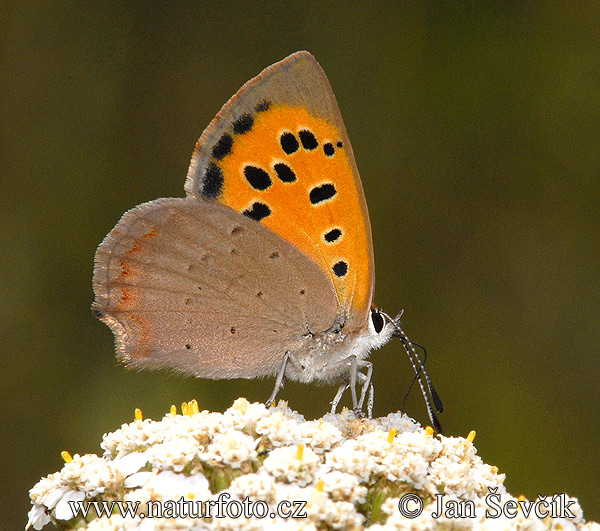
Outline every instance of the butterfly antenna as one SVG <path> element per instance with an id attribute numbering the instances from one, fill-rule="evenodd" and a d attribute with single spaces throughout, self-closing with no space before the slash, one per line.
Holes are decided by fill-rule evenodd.
<path id="1" fill-rule="evenodd" d="M 407 401 L 410 393 L 414 385 L 418 378 L 418 375 L 421 370 L 420 367 L 413 377 L 409 386 L 405 394 L 402 406 L 402 410 L 404 411 L 406 407 Z M 406 343 L 400 335 L 396 334 L 393 336 L 399 338 L 405 350 L 405 352 L 407 348 Z M 427 353 L 425 349 L 424 350 L 423 358 L 421 366 L 424 366 L 427 360 Z M 413 342 L 414 346 L 418 348 L 423 348 L 419 343 Z M 407 352 L 410 357 L 413 354 Z"/>
<path id="2" fill-rule="evenodd" d="M 407 354 L 415 372 L 415 375 L 409 388 L 409 392 L 415 381 L 418 381 L 426 406 L 430 420 L 436 432 L 441 433 L 442 431 L 441 425 L 432 407 L 432 403 L 440 414 L 443 410 L 443 404 L 433 385 L 424 365 L 427 358 L 427 351 L 422 345 L 412 342 L 400 325 L 399 322 L 403 312 L 401 312 L 395 319 L 391 318 L 387 313 L 381 312 L 392 324 L 395 331 L 393 336 L 399 338 Z M 422 349 L 425 354 L 422 362 L 416 350 L 415 346 Z M 403 410 L 408 394 L 408 392 L 404 401 Z"/>
<path id="3" fill-rule="evenodd" d="M 422 345 L 409 339 L 404 330 L 400 327 L 399 322 L 403 314 L 403 310 L 395 319 L 391 320 L 396 330 L 394 336 L 400 339 L 410 358 L 413 354 L 418 363 L 419 369 L 417 370 L 409 388 L 410 389 L 418 378 L 420 373 L 423 373 L 427 384 L 427 388 L 434 404 L 437 412 L 443 412 L 443 405 L 442 401 L 434 387 L 432 382 L 425 368 L 425 364 L 427 360 L 428 354 L 426 348 Z M 423 351 L 423 361 L 421 361 L 414 347 L 417 347 Z M 410 349 L 410 351 L 407 350 L 407 344 Z M 388 318 L 390 317 L 386 314 Z"/>
<path id="4" fill-rule="evenodd" d="M 418 372 L 422 371 L 426 380 L 427 386 L 437 412 L 441 413 L 443 410 L 443 404 L 429 377 L 429 376 L 425 369 L 425 364 L 427 360 L 428 354 L 424 346 L 414 341 L 410 340 L 413 346 L 423 351 L 423 358 L 422 362 L 417 358 L 420 364 Z M 407 392 L 404 401 L 402 408 L 404 409 L 405 407 L 409 392 L 417 380 L 418 374 L 415 374 Z M 406 350 L 406 344 L 404 338 L 398 334 L 394 336 L 399 338 Z"/>

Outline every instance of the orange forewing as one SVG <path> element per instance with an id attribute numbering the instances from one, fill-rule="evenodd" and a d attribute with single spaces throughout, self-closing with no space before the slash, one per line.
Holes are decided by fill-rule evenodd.
<path id="1" fill-rule="evenodd" d="M 260 222 L 294 245 L 305 254 L 314 260 L 334 284 L 339 307 L 348 310 L 347 305 L 359 310 L 370 305 L 369 264 L 369 250 L 364 218 L 350 163 L 339 130 L 335 125 L 313 116 L 304 108 L 273 104 L 269 109 L 256 115 L 251 130 L 236 137 L 230 154 L 216 164 L 222 169 L 225 178 L 222 193 L 216 200 L 240 212 L 249 211 L 256 200 L 267 205 L 272 213 Z M 289 155 L 283 151 L 280 142 L 281 135 L 289 131 L 298 139 L 299 131 L 312 131 L 319 145 L 312 150 L 304 149 L 301 142 L 297 151 Z M 246 166 L 259 168 L 269 173 L 272 183 L 266 190 L 258 190 L 252 187 L 244 173 Z M 332 198 L 313 205 L 309 197 L 311 189 L 327 183 L 333 183 L 336 193 Z M 278 177 L 274 167 L 281 162 L 291 169 L 296 179 L 292 182 L 285 182 Z M 333 266 L 340 261 L 347 263 L 348 269 L 346 274 L 339 276 L 334 273 Z M 336 228 L 341 234 L 333 243 L 326 240 L 325 235 Z M 325 154 L 324 145 L 334 152 L 329 156 Z"/>
<path id="2" fill-rule="evenodd" d="M 253 205 L 259 203 L 263 211 L 269 210 L 269 215 L 254 218 L 310 257 L 330 280 L 336 292 L 339 322 L 348 326 L 348 331 L 366 326 L 374 290 L 374 263 L 368 211 L 352 150 L 338 106 L 326 76 L 314 57 L 306 52 L 298 52 L 267 68 L 244 85 L 223 107 L 198 141 L 188 172 L 186 190 L 189 196 L 222 203 L 249 215 Z M 300 149 L 293 153 L 283 152 L 280 140 L 283 131 L 297 135 L 303 129 L 311 131 L 319 145 L 314 149 Z M 268 173 L 269 186 L 256 188 L 249 183 L 244 173 L 246 164 Z M 335 186 L 336 196 L 315 205 L 308 200 L 314 187 L 328 184 Z M 279 162 L 286 164 L 298 179 L 294 182 L 281 182 L 273 166 Z M 329 149 L 324 151 L 325 144 L 330 144 Z"/>

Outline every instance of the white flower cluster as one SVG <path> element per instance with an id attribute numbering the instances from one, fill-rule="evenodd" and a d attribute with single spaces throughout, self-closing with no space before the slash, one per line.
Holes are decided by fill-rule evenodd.
<path id="1" fill-rule="evenodd" d="M 64 469 L 39 481 L 29 492 L 33 504 L 27 526 L 38 530 L 51 521 L 62 529 L 111 530 L 248 530 L 357 530 L 367 528 L 373 531 L 432 529 L 499 530 L 573 530 L 600 531 L 599 524 L 585 523 L 577 501 L 567 499 L 574 518 L 540 518 L 521 510 L 512 517 L 487 518 L 484 498 L 493 491 L 503 501 L 518 502 L 503 489 L 504 475 L 478 458 L 471 439 L 438 436 L 398 412 L 379 419 L 358 419 L 347 409 L 336 415 L 328 414 L 316 421 L 306 421 L 284 403 L 272 408 L 240 398 L 223 414 L 192 409 L 179 416 L 173 410 L 160 421 L 138 419 L 103 437 L 104 455 L 65 456 Z M 457 518 L 451 514 L 436 515 L 438 497 L 449 501 L 450 509 L 469 503 L 475 510 L 475 517 Z M 421 513 L 407 514 L 399 509 L 405 496 L 412 496 L 413 509 L 417 498 L 422 501 Z"/>

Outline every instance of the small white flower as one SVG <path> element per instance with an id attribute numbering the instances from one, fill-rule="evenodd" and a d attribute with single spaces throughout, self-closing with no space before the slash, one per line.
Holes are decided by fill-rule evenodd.
<path id="1" fill-rule="evenodd" d="M 342 441 L 342 433 L 338 428 L 329 423 L 322 420 L 316 421 L 308 421 L 300 424 L 300 438 L 317 453 L 322 453 L 330 449 Z"/>
<path id="2" fill-rule="evenodd" d="M 421 490 L 427 482 L 427 475 L 429 463 L 425 460 L 421 454 L 410 452 L 404 454 L 391 451 L 380 461 L 381 464 L 378 470 L 389 481 L 405 483 L 411 484 L 414 489 Z"/>
<path id="3" fill-rule="evenodd" d="M 254 460 L 257 456 L 256 447 L 258 441 L 240 431 L 231 430 L 225 433 L 215 435 L 213 442 L 208 445 L 208 451 L 200 456 L 201 460 L 221 462 L 227 464 L 233 468 L 239 468 L 243 462 Z"/>
<path id="4" fill-rule="evenodd" d="M 207 498 L 210 494 L 209 484 L 206 478 L 201 474 L 195 474 L 188 477 L 184 474 L 167 471 L 163 471 L 153 476 L 145 485 L 144 488 L 158 498 L 169 499 L 177 499 L 182 496 L 190 498 L 190 494 L 195 498 L 203 499 L 203 497 Z"/>
<path id="5" fill-rule="evenodd" d="M 183 436 L 177 439 L 172 439 L 167 443 L 157 444 L 148 449 L 147 453 L 150 461 L 158 468 L 166 470 L 171 469 L 177 472 L 181 472 L 187 466 L 202 452 L 202 448 L 198 446 L 197 441 L 191 437 Z"/>
<path id="6" fill-rule="evenodd" d="M 142 421 L 134 421 L 128 424 L 123 424 L 121 428 L 112 433 L 104 435 L 101 447 L 104 451 L 104 456 L 115 456 L 121 453 L 128 453 L 138 451 L 140 447 L 148 447 L 161 441 L 164 435 L 164 426 L 159 422 L 152 421 L 151 419 L 146 419 Z"/>
<path id="7" fill-rule="evenodd" d="M 26 530 L 33 526 L 34 529 L 39 531 L 48 523 L 51 521 L 51 517 L 47 514 L 47 508 L 43 505 L 38 504 L 34 504 L 28 514 L 28 521 L 26 526 Z"/>
<path id="8" fill-rule="evenodd" d="M 38 498 L 37 501 L 38 504 L 42 504 L 49 509 L 53 509 L 60 500 L 66 493 L 71 490 L 67 487 L 62 486 L 58 486 L 53 490 L 49 490 L 43 495 Z"/>
<path id="9" fill-rule="evenodd" d="M 125 479 L 123 486 L 128 489 L 140 487 L 146 484 L 151 478 L 155 473 L 147 471 L 145 472 L 140 472 L 133 474 Z"/>
<path id="10" fill-rule="evenodd" d="M 91 454 L 80 456 L 76 454 L 69 463 L 66 463 L 60 473 L 60 481 L 62 486 L 66 486 L 70 488 L 76 488 L 85 492 L 90 496 L 101 494 L 107 489 L 112 489 L 116 488 L 118 482 L 117 473 L 106 460 L 98 456 Z"/>
<path id="11" fill-rule="evenodd" d="M 320 478 L 323 482 L 323 491 L 327 493 L 335 501 L 348 501 L 354 503 L 365 503 L 368 490 L 366 487 L 360 485 L 358 479 L 354 475 L 336 470 L 325 474 Z"/>
<path id="12" fill-rule="evenodd" d="M 231 419 L 227 418 L 221 413 L 210 412 L 205 410 L 191 416 L 179 416 L 173 419 L 173 424 L 178 428 L 169 432 L 170 437 L 176 437 L 184 435 L 189 436 L 197 440 L 200 444 L 204 444 L 208 441 L 215 435 L 219 433 L 223 433 L 233 426 Z"/>
<path id="13" fill-rule="evenodd" d="M 61 482 L 61 476 L 60 472 L 56 472 L 48 475 L 48 476 L 43 478 L 35 485 L 30 489 L 29 494 L 32 502 L 42 504 L 45 497 L 56 490 L 59 486 Z"/>
<path id="14" fill-rule="evenodd" d="M 577 524 L 580 524 L 584 522 L 583 511 L 579 503 L 577 498 L 566 496 L 565 498 L 565 502 L 568 503 L 572 501 L 576 502 L 570 506 L 569 509 L 575 516 L 575 519 L 570 520 Z"/>
<path id="15" fill-rule="evenodd" d="M 256 430 L 257 434 L 262 435 L 275 447 L 296 444 L 301 441 L 301 432 L 299 422 L 294 418 L 289 418 L 281 411 L 273 411 L 269 410 L 267 415 L 258 421 L 256 425 Z"/>
<path id="16" fill-rule="evenodd" d="M 330 519 L 327 523 L 334 529 L 348 530 L 355 529 L 361 529 L 365 519 L 364 515 L 358 512 L 357 509 L 353 503 L 342 501 L 332 502 L 333 506 L 332 514 Z"/>
<path id="17" fill-rule="evenodd" d="M 376 419 L 379 429 L 388 432 L 393 428 L 396 428 L 398 433 L 411 432 L 419 431 L 421 429 L 420 424 L 403 413 L 397 412 L 393 412 L 384 417 Z"/>
<path id="18" fill-rule="evenodd" d="M 54 511 L 54 516 L 59 520 L 69 520 L 75 517 L 73 511 L 69 502 L 82 502 L 85 498 L 85 493 L 80 491 L 70 491 L 65 494 L 57 504 Z"/>
<path id="19" fill-rule="evenodd" d="M 271 475 L 263 467 L 256 473 L 242 475 L 234 479 L 230 486 L 231 493 L 242 499 L 246 497 L 256 500 L 262 500 L 268 503 L 273 503 L 274 499 L 274 495 L 277 485 L 275 478 Z"/>
<path id="20" fill-rule="evenodd" d="M 558 518 L 553 520 L 551 530 L 555 531 L 577 531 L 576 525 L 570 521 L 564 518 Z"/>
<path id="21" fill-rule="evenodd" d="M 337 470 L 355 475 L 360 482 L 367 482 L 373 472 L 372 459 L 368 452 L 358 448 L 357 440 L 347 440 L 340 446 L 330 451 L 326 456 L 326 464 L 333 470 Z"/>
<path id="22" fill-rule="evenodd" d="M 263 469 L 277 479 L 282 481 L 293 482 L 301 486 L 307 485 L 313 481 L 321 461 L 318 455 L 309 448 L 305 448 L 299 451 L 298 447 L 287 447 L 277 448 L 270 452 L 263 464 Z M 303 454 L 299 459 L 299 453 Z"/>
<path id="23" fill-rule="evenodd" d="M 118 457 L 112 461 L 113 468 L 119 473 L 125 477 L 127 477 L 137 472 L 149 462 L 149 455 L 145 452 L 133 452 L 125 455 L 121 454 Z"/>
<path id="24" fill-rule="evenodd" d="M 238 398 L 229 409 L 226 410 L 223 415 L 224 419 L 241 431 L 255 430 L 257 422 L 265 416 L 268 410 L 264 404 L 260 403 L 250 403 L 244 398 Z"/>

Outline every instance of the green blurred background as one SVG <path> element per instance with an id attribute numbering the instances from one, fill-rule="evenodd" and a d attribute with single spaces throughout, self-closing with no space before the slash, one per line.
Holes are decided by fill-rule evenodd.
<path id="1" fill-rule="evenodd" d="M 112 333 L 90 314 L 93 255 L 98 244 L 127 209 L 152 198 L 182 196 L 184 179 L 195 141 L 218 110 L 239 87 L 266 66 L 301 48 L 312 52 L 328 74 L 342 110 L 361 173 L 371 215 L 377 267 L 377 303 L 391 313 L 405 308 L 404 327 L 412 338 L 428 346 L 428 367 L 447 408 L 441 418 L 447 434 L 464 436 L 475 428 L 480 456 L 507 474 L 507 487 L 514 495 L 563 492 L 579 498 L 588 518 L 600 520 L 599 414 L 600 174 L 600 5 L 596 2 L 497 2 L 259 3 L 153 2 L 106 3 L 25 1 L 3 5 L 0 62 L 1 261 L 1 359 L 0 528 L 22 529 L 29 508 L 27 491 L 41 477 L 62 467 L 60 451 L 99 453 L 101 435 L 132 419 L 135 406 L 158 419 L 174 404 L 196 397 L 202 409 L 225 410 L 237 396 L 264 401 L 274 381 L 198 381 L 167 374 L 128 372 L 114 360 Z M 377 416 L 399 409 L 413 372 L 397 343 L 373 354 Z M 335 389 L 289 384 L 280 397 L 311 419 L 325 412 Z M 427 423 L 421 396 L 412 392 L 407 413 Z"/>

